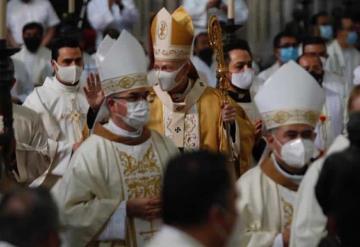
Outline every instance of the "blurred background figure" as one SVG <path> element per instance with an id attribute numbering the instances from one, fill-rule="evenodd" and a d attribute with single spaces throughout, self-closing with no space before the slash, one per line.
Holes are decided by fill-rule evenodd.
<path id="1" fill-rule="evenodd" d="M 227 12 L 228 8 L 227 4 L 228 0 L 183 0 L 182 3 L 186 10 L 187 10 L 193 21 L 194 27 L 196 31 L 203 31 L 207 29 L 208 18 L 212 15 L 217 15 L 220 21 L 225 22 L 227 21 Z M 235 13 L 234 20 L 236 24 L 240 24 L 246 22 L 248 18 L 248 10 L 246 2 L 243 0 L 234 0 L 235 9 Z"/>
<path id="2" fill-rule="evenodd" d="M 8 35 L 8 39 L 13 47 L 17 47 L 24 43 L 22 35 L 24 25 L 30 22 L 36 22 L 41 23 L 44 29 L 45 34 L 41 42 L 41 44 L 45 46 L 49 45 L 55 34 L 55 26 L 59 24 L 60 21 L 51 4 L 49 0 L 10 0 L 7 7 L 7 23 L 9 32 Z"/>
<path id="3" fill-rule="evenodd" d="M 18 61 L 14 65 L 21 64 L 21 66 L 15 66 L 15 70 L 18 74 L 24 68 L 26 69 L 25 73 L 29 74 L 29 81 L 22 82 L 28 84 L 23 86 L 32 90 L 34 87 L 41 86 L 45 80 L 46 77 L 51 76 L 52 72 L 50 61 L 51 59 L 51 51 L 47 48 L 41 44 L 43 38 L 44 30 L 41 24 L 36 22 L 32 22 L 25 24 L 22 34 L 24 44 L 19 52 L 12 56 L 12 59 Z M 26 97 L 30 92 L 20 92 L 20 94 L 27 94 Z"/>
<path id="4" fill-rule="evenodd" d="M 237 194 L 235 187 L 235 182 L 231 176 L 228 167 L 225 157 L 205 151 L 197 151 L 183 154 L 169 161 L 165 174 L 162 192 L 162 219 L 165 224 L 162 228 L 156 235 L 148 247 L 198 247 L 202 246 L 207 247 L 221 247 L 226 246 L 227 240 L 231 233 L 237 218 L 237 211 L 235 205 Z M 180 176 L 187 179 L 178 179 Z"/>
<path id="5" fill-rule="evenodd" d="M 101 42 L 103 35 L 104 30 L 110 27 L 120 31 L 123 29 L 131 30 L 134 24 L 138 21 L 139 17 L 139 13 L 137 8 L 133 0 L 91 0 L 88 6 L 87 11 L 88 20 L 97 33 L 97 45 Z"/>
<path id="6" fill-rule="evenodd" d="M 327 59 L 326 69 L 330 71 L 343 77 L 345 81 L 345 86 L 346 94 L 350 92 L 353 86 L 353 73 L 355 69 L 360 63 L 360 52 L 354 47 L 358 39 L 358 36 L 354 28 L 354 24 L 351 16 L 347 15 L 343 15 L 340 19 L 336 20 L 335 29 L 335 40 L 329 44 L 328 49 L 329 58 Z"/>
<path id="7" fill-rule="evenodd" d="M 215 88 L 217 83 L 216 75 L 215 70 L 213 66 L 214 63 L 213 58 L 213 50 L 210 46 L 209 41 L 209 37 L 207 32 L 201 32 L 196 35 L 194 39 L 193 50 L 193 55 L 191 59 L 192 62 L 199 74 L 201 80 L 208 83 L 208 85 Z"/>
<path id="8" fill-rule="evenodd" d="M 326 42 L 330 42 L 334 37 L 334 32 L 333 28 L 329 14 L 325 11 L 321 11 L 313 16 L 311 19 L 311 22 L 310 35 L 314 35 L 314 36 L 323 38 Z"/>
<path id="9" fill-rule="evenodd" d="M 29 247 L 59 247 L 60 245 L 58 212 L 57 208 L 49 192 L 43 188 L 31 189 L 25 189 L 21 188 L 4 195 L 0 203 L 0 246 Z"/>
<path id="10" fill-rule="evenodd" d="M 328 236 L 320 242 L 319 247 L 334 246 L 358 246 L 359 240 L 358 236 L 360 229 L 358 222 L 360 221 L 359 204 L 360 194 L 357 192 L 360 187 L 360 164 L 360 113 L 353 113 L 350 117 L 349 123 L 347 127 L 349 135 L 350 146 L 342 152 L 334 154 L 327 158 L 324 165 L 315 188 L 316 197 L 323 212 L 327 218 L 327 226 Z"/>

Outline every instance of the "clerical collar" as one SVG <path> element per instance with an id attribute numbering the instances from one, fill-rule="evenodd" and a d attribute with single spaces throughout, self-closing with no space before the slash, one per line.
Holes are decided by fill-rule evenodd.
<path id="1" fill-rule="evenodd" d="M 286 171 L 282 168 L 281 167 L 276 160 L 274 154 L 272 154 L 271 157 L 275 167 L 277 170 L 279 172 L 284 176 L 290 180 L 294 183 L 298 185 L 300 184 L 304 176 L 305 175 L 297 175 L 291 174 Z"/>
<path id="2" fill-rule="evenodd" d="M 187 94 L 191 91 L 192 85 L 193 84 L 190 80 L 187 82 L 187 86 L 184 92 L 182 93 L 175 93 L 171 95 L 171 97 L 174 103 L 175 102 L 183 102 Z"/>
<path id="3" fill-rule="evenodd" d="M 137 138 L 141 136 L 143 131 L 143 129 L 142 128 L 138 130 L 133 132 L 129 131 L 123 129 L 118 126 L 110 119 L 108 123 L 104 127 L 110 131 L 114 134 L 120 136 L 130 138 Z"/>
<path id="4" fill-rule="evenodd" d="M 80 83 L 80 82 L 76 85 L 71 86 L 65 85 L 59 81 L 56 77 L 57 76 L 53 76 L 52 79 L 51 83 L 50 81 L 51 86 L 62 91 L 72 92 L 76 92 L 79 91 Z"/>
<path id="5" fill-rule="evenodd" d="M 251 99 L 250 90 L 243 90 L 242 92 L 238 91 L 236 92 L 230 91 L 228 91 L 229 96 L 235 101 L 241 103 L 250 103 L 251 101 Z"/>

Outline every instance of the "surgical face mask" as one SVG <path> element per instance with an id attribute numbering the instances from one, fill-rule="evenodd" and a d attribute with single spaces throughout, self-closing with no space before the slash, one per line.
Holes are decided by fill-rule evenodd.
<path id="1" fill-rule="evenodd" d="M 320 36 L 323 38 L 327 40 L 331 40 L 333 37 L 333 30 L 331 25 L 321 25 L 320 28 Z"/>
<path id="2" fill-rule="evenodd" d="M 295 60 L 297 59 L 299 55 L 298 52 L 298 48 L 296 47 L 289 47 L 285 48 L 281 48 L 280 51 L 280 59 L 282 63 L 286 63 L 290 61 L 291 60 Z"/>
<path id="3" fill-rule="evenodd" d="M 26 37 L 28 38 L 24 38 L 24 45 L 26 46 L 27 50 L 28 50 L 32 53 L 35 53 L 39 48 L 41 44 L 41 38 L 37 37 Z"/>
<path id="4" fill-rule="evenodd" d="M 83 70 L 82 67 L 77 66 L 77 65 L 66 66 L 62 66 L 58 65 L 55 61 L 55 63 L 58 69 L 56 72 L 56 73 L 60 80 L 66 83 L 71 84 L 75 84 L 79 81 Z"/>
<path id="5" fill-rule="evenodd" d="M 147 101 L 145 100 L 137 100 L 139 101 L 131 102 L 127 101 L 127 112 L 126 116 L 121 115 L 117 113 L 112 113 L 115 115 L 119 117 L 129 126 L 137 130 L 138 130 L 142 128 L 147 124 L 149 117 L 149 105 Z"/>
<path id="6" fill-rule="evenodd" d="M 234 86 L 241 89 L 245 89 L 246 90 L 250 88 L 253 82 L 255 77 L 255 73 L 253 69 L 246 68 L 244 71 L 237 73 L 232 73 L 232 79 L 231 81 Z"/>
<path id="7" fill-rule="evenodd" d="M 306 139 L 299 138 L 288 142 L 282 145 L 281 144 L 275 137 L 274 138 L 279 145 L 281 145 L 281 149 L 280 158 L 289 166 L 295 168 L 302 168 L 310 162 L 310 161 L 313 156 L 315 148 L 313 141 Z"/>
<path id="8" fill-rule="evenodd" d="M 168 92 L 174 89 L 178 82 L 175 79 L 184 66 L 185 64 L 175 71 L 171 72 L 163 71 L 156 71 L 157 74 L 158 72 L 158 77 L 157 82 L 160 86 L 161 90 L 164 91 Z"/>
<path id="9" fill-rule="evenodd" d="M 358 39 L 358 34 L 354 31 L 350 32 L 349 32 L 347 37 L 347 41 L 348 45 L 355 45 Z"/>
<path id="10" fill-rule="evenodd" d="M 213 55 L 213 50 L 210 48 L 207 48 L 200 50 L 198 55 L 200 59 L 204 62 L 210 67 L 212 63 Z"/>

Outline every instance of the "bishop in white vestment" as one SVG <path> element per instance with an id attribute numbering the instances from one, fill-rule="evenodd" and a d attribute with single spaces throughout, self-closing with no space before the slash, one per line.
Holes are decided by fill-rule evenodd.
<path id="1" fill-rule="evenodd" d="M 255 97 L 255 101 L 267 129 L 266 137 L 269 151 L 265 153 L 259 165 L 245 173 L 237 182 L 237 186 L 240 196 L 237 204 L 239 211 L 240 219 L 231 246 L 282 246 L 287 244 L 289 240 L 288 236 L 292 222 L 293 210 L 297 196 L 297 190 L 314 152 L 314 130 L 319 118 L 324 102 L 324 93 L 314 78 L 294 62 L 289 62 L 281 67 L 264 85 Z M 294 79 L 289 81 L 289 77 Z"/>
<path id="2" fill-rule="evenodd" d="M 93 134 L 86 140 L 75 154 L 68 169 L 63 178 L 53 189 L 53 193 L 58 201 L 66 230 L 66 241 L 71 246 L 144 246 L 159 228 L 160 198 L 161 183 L 166 163 L 169 158 L 178 153 L 176 146 L 168 139 L 159 134 L 144 127 L 149 116 L 149 105 L 146 99 L 150 89 L 146 74 L 147 69 L 144 51 L 138 41 L 126 31 L 123 31 L 118 40 L 114 42 L 107 52 L 99 67 L 100 76 L 105 96 L 105 104 L 101 107 L 107 107 L 110 113 L 110 121 L 104 125 L 96 124 Z M 118 57 L 123 57 L 123 62 L 119 62 Z M 144 208 L 150 208 L 149 212 Z"/>

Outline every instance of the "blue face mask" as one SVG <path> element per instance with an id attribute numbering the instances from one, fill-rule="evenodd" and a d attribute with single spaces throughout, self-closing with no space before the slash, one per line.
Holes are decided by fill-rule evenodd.
<path id="1" fill-rule="evenodd" d="M 289 47 L 287 48 L 281 48 L 280 51 L 280 59 L 282 63 L 286 63 L 291 60 L 295 60 L 297 59 L 299 55 L 298 52 L 298 48 L 293 47 Z"/>
<path id="2" fill-rule="evenodd" d="M 332 26 L 328 25 L 321 25 L 320 28 L 320 33 L 321 37 L 327 40 L 331 40 L 333 37 L 333 31 Z"/>
<path id="3" fill-rule="evenodd" d="M 355 45 L 358 39 L 358 34 L 354 31 L 350 32 L 349 31 L 347 38 L 347 43 L 350 45 Z"/>

